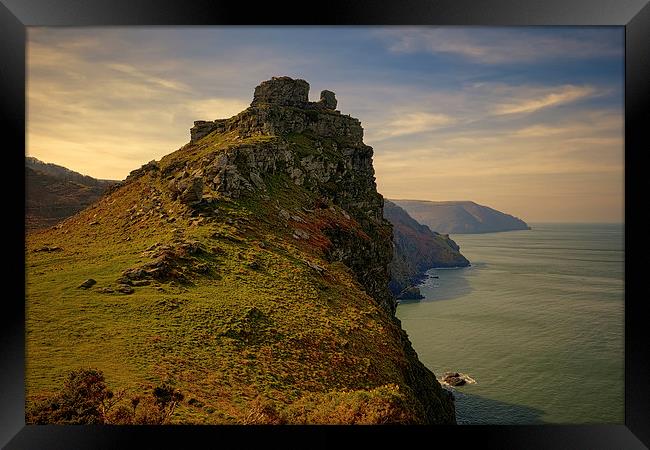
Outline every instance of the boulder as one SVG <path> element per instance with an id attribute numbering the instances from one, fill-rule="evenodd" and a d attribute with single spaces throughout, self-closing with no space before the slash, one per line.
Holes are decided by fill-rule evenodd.
<path id="1" fill-rule="evenodd" d="M 50 252 L 61 251 L 62 249 L 61 247 L 55 246 L 50 246 L 47 245 L 43 246 L 34 250 L 34 252 Z"/>
<path id="2" fill-rule="evenodd" d="M 116 291 L 125 294 L 131 294 L 135 291 L 132 286 L 126 285 L 119 285 L 116 289 Z"/>
<path id="3" fill-rule="evenodd" d="M 89 278 L 79 285 L 78 288 L 87 289 L 91 287 L 97 283 L 95 279 Z"/>
<path id="4" fill-rule="evenodd" d="M 462 377 L 462 375 L 457 372 L 445 372 L 443 376 L 442 381 L 446 383 L 451 386 L 461 386 L 466 384 L 466 380 Z"/>
<path id="5" fill-rule="evenodd" d="M 293 235 L 292 235 L 294 239 L 302 239 L 306 240 L 310 238 L 311 236 L 309 233 L 303 230 L 299 229 L 293 229 Z"/>
<path id="6" fill-rule="evenodd" d="M 197 202 L 201 201 L 203 193 L 203 178 L 199 176 L 195 176 L 192 180 L 191 184 L 181 193 L 180 198 L 181 202 L 186 203 L 190 203 Z"/>
<path id="7" fill-rule="evenodd" d="M 317 272 L 317 273 L 322 274 L 326 272 L 326 269 L 323 267 L 319 265 L 308 260 L 304 260 L 304 261 L 306 264 L 308 266 Z"/>
<path id="8" fill-rule="evenodd" d="M 331 110 L 335 110 L 337 105 L 337 101 L 335 97 L 335 93 L 331 91 L 327 90 L 323 90 L 320 94 L 320 99 L 319 103 L 321 104 L 323 108 Z"/>
<path id="9" fill-rule="evenodd" d="M 253 101 L 250 106 L 256 106 L 262 104 L 273 104 L 277 105 L 301 107 L 308 103 L 309 85 L 305 80 L 299 79 L 293 79 L 284 75 L 283 77 L 274 77 L 270 80 L 265 81 L 255 88 Z"/>
<path id="10" fill-rule="evenodd" d="M 252 183 L 257 189 L 263 190 L 267 187 L 266 186 L 264 182 L 260 176 L 256 173 L 251 171 L 250 175 L 250 179 Z"/>

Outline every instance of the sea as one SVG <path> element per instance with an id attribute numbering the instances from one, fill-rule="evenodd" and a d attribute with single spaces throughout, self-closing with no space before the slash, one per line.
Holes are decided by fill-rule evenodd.
<path id="1" fill-rule="evenodd" d="M 425 298 L 418 301 L 404 301 L 398 305 L 397 314 L 422 362 L 440 378 L 444 372 L 459 372 L 475 382 L 451 388 L 456 398 L 457 422 L 461 424 L 624 424 L 624 226 L 620 224 L 540 224 L 530 224 L 531 230 L 451 236 L 460 246 L 460 252 L 472 262 L 468 268 L 430 270 L 420 289 Z"/>

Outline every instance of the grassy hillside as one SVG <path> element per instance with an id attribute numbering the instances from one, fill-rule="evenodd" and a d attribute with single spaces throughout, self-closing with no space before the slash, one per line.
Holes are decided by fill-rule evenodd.
<path id="1" fill-rule="evenodd" d="M 49 227 L 74 214 L 96 201 L 114 181 L 99 180 L 70 171 L 60 166 L 44 163 L 34 158 L 26 158 L 26 211 L 25 218 L 26 228 L 30 230 Z"/>
<path id="2" fill-rule="evenodd" d="M 346 245 L 358 249 L 356 257 L 371 261 L 376 245 L 369 233 L 373 228 L 358 221 L 358 215 L 339 206 L 345 200 L 323 196 L 323 190 L 291 178 L 296 169 L 269 171 L 247 178 L 261 185 L 253 195 L 230 196 L 201 184 L 201 199 L 190 201 L 170 190 L 173 183 L 183 183 L 203 163 L 203 179 L 210 168 L 204 163 L 230 155 L 240 164 L 241 155 L 258 155 L 265 149 L 274 156 L 280 148 L 299 159 L 311 145 L 324 161 L 345 160 L 343 141 L 324 152 L 325 141 L 296 140 L 294 134 L 243 137 L 215 131 L 160 160 L 144 166 L 89 208 L 47 230 L 33 232 L 27 237 L 26 384 L 28 405 L 54 392 L 71 370 L 88 365 L 102 370 L 112 389 L 125 389 L 132 395 L 146 393 L 166 381 L 185 395 L 171 421 L 175 423 L 454 423 L 454 404 L 432 375 L 419 361 L 398 321 L 379 299 L 370 295 L 374 285 L 360 279 L 355 260 L 347 259 Z M 89 278 L 97 282 L 88 289 L 78 287 Z M 241 162 L 240 171 L 251 163 Z"/>

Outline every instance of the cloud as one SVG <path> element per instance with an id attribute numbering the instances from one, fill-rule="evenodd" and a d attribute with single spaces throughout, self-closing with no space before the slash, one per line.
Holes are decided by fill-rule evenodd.
<path id="1" fill-rule="evenodd" d="M 555 138 L 560 136 L 565 139 L 575 139 L 594 138 L 599 135 L 612 136 L 612 139 L 620 139 L 624 126 L 622 114 L 611 111 L 595 111 L 585 110 L 579 115 L 572 118 L 568 121 L 562 120 L 558 123 L 537 123 L 521 128 L 514 129 L 510 135 L 514 138 L 532 139 L 549 138 Z"/>
<path id="2" fill-rule="evenodd" d="M 110 63 L 105 65 L 108 68 L 129 76 L 138 81 L 148 85 L 158 86 L 167 89 L 183 92 L 188 92 L 191 90 L 189 86 L 176 80 L 167 79 L 149 74 L 129 64 Z"/>
<path id="3" fill-rule="evenodd" d="M 595 33 L 591 30 L 576 30 L 570 36 L 556 29 L 554 36 L 551 29 L 545 33 L 540 33 L 533 30 L 466 29 L 455 27 L 399 27 L 378 32 L 377 36 L 385 42 L 389 51 L 396 53 L 422 53 L 454 55 L 467 60 L 485 64 L 524 63 L 539 63 L 550 60 L 601 58 L 606 57 L 622 57 L 623 51 L 622 39 L 605 39 L 602 34 Z"/>
<path id="4" fill-rule="evenodd" d="M 558 88 L 554 88 L 548 92 L 538 94 L 531 98 L 521 98 L 499 104 L 494 107 L 493 113 L 499 115 L 529 113 L 545 108 L 573 102 L 592 95 L 596 92 L 595 88 L 590 86 L 580 86 L 566 85 Z"/>
<path id="5" fill-rule="evenodd" d="M 577 211 L 588 193 L 612 200 L 612 211 L 622 204 L 623 152 L 622 81 L 615 70 L 618 60 L 576 65 L 566 72 L 562 67 L 566 58 L 597 58 L 623 55 L 615 43 L 578 32 L 507 30 L 408 28 L 383 29 L 337 29 L 338 42 L 323 39 L 331 30 L 236 29 L 29 29 L 27 94 L 28 98 L 27 142 L 29 154 L 96 177 L 119 179 L 144 163 L 163 156 L 187 143 L 193 121 L 231 117 L 249 105 L 254 85 L 279 73 L 308 80 L 312 86 L 312 98 L 321 89 L 335 90 L 341 111 L 360 119 L 365 131 L 365 142 L 374 147 L 374 162 L 379 190 L 388 196 L 446 200 L 470 198 L 528 218 L 529 207 L 545 204 L 546 219 L 556 217 L 553 202 L 563 199 Z M 524 67 L 519 63 L 544 64 L 548 79 L 541 79 L 537 68 Z M 459 57 L 443 62 L 434 56 L 442 53 Z M 378 35 L 392 51 L 377 45 Z M 608 69 L 592 77 L 592 68 Z M 490 66 L 468 66 L 467 61 Z M 417 58 L 403 58 L 407 54 L 417 54 Z"/>
<path id="6" fill-rule="evenodd" d="M 424 132 L 429 132 L 457 122 L 454 118 L 446 114 L 426 112 L 412 112 L 400 114 L 390 117 L 380 125 L 378 127 L 378 131 L 374 135 L 375 141 Z"/>
<path id="7" fill-rule="evenodd" d="M 374 159 L 378 188 L 388 198 L 418 198 L 432 200 L 472 200 L 492 206 L 531 221 L 565 220 L 622 221 L 624 154 L 622 110 L 615 108 L 599 109 L 585 109 L 541 117 L 518 116 L 512 120 L 500 120 L 487 116 L 480 122 L 460 123 L 458 128 L 438 130 L 417 141 L 410 142 L 400 139 L 381 142 L 374 145 L 375 153 Z"/>

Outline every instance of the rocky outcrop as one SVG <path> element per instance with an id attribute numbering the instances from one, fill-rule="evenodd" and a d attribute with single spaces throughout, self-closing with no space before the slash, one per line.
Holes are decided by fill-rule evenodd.
<path id="1" fill-rule="evenodd" d="M 230 133 L 236 134 L 237 139 L 225 149 L 205 156 L 201 160 L 187 166 L 169 181 L 169 194 L 187 203 L 199 201 L 200 195 L 196 180 L 201 178 L 205 193 L 236 199 L 265 191 L 267 180 L 279 176 L 288 178 L 293 183 L 329 200 L 349 213 L 362 228 L 365 236 L 334 227 L 325 231 L 332 242 L 326 253 L 330 261 L 342 261 L 354 270 L 359 281 L 369 293 L 392 314 L 396 304 L 388 288 L 388 264 L 393 256 L 390 241 L 390 226 L 383 218 L 383 198 L 377 193 L 372 161 L 373 149 L 363 143 L 363 128 L 358 120 L 334 110 L 336 106 L 335 93 L 323 90 L 320 102 L 308 102 L 309 86 L 307 82 L 286 77 L 276 77 L 260 84 L 256 89 L 251 107 L 229 119 L 210 122 L 200 121 L 190 130 L 192 142 L 200 145 L 200 140 L 210 135 L 216 137 Z M 255 140 L 256 135 L 272 138 Z"/>
<path id="2" fill-rule="evenodd" d="M 418 300 L 426 298 L 421 294 L 420 289 L 416 286 L 412 286 L 404 289 L 398 290 L 398 292 L 395 292 L 398 300 Z"/>
<path id="3" fill-rule="evenodd" d="M 352 141 L 361 141 L 363 137 L 363 130 L 358 120 L 335 110 L 337 103 L 334 92 L 323 90 L 319 102 L 308 102 L 309 84 L 303 80 L 293 80 L 287 77 L 275 77 L 263 83 L 255 89 L 255 95 L 250 107 L 241 113 L 231 118 L 212 121 L 195 121 L 190 131 L 191 142 L 195 142 L 213 132 L 220 133 L 235 132 L 242 138 L 258 135 L 274 135 L 312 133 L 324 138 L 345 139 Z"/>
<path id="4" fill-rule="evenodd" d="M 119 272 L 105 264 L 95 264 L 100 285 L 88 293 L 131 295 L 133 300 L 147 298 L 146 307 L 134 300 L 128 304 L 146 322 L 154 290 L 197 300 L 201 308 L 163 316 L 167 324 L 183 328 L 183 336 L 166 335 L 151 342 L 167 341 L 164 346 L 151 345 L 144 336 L 135 356 L 157 362 L 174 345 L 182 349 L 179 355 L 202 355 L 208 365 L 185 364 L 183 380 L 192 389 L 208 367 L 217 367 L 215 382 L 252 392 L 262 397 L 273 391 L 275 408 L 288 423 L 357 423 L 357 411 L 368 416 L 373 423 L 456 423 L 453 399 L 419 360 L 395 314 L 396 301 L 389 289 L 389 267 L 393 253 L 391 224 L 383 217 L 384 201 L 376 189 L 372 159 L 374 150 L 363 143 L 363 128 L 358 120 L 337 111 L 335 93 L 324 90 L 318 102 L 308 102 L 308 83 L 281 76 L 260 84 L 250 107 L 232 118 L 194 123 L 189 144 L 134 171 L 95 207 L 69 219 L 49 234 L 37 235 L 32 248 L 65 241 L 66 252 L 76 258 L 106 257 L 97 248 L 119 245 Z M 204 397 L 237 415 L 237 421 L 246 421 L 246 410 L 228 403 L 227 396 L 203 391 Z M 337 408 L 331 412 L 322 406 L 333 399 L 347 398 L 353 393 L 352 416 L 341 419 Z M 225 416 L 195 411 L 200 421 L 222 423 Z M 302 400 L 323 414 L 315 418 L 306 418 Z M 167 372 L 176 373 L 176 359 L 162 360 Z M 231 361 L 243 371 L 233 374 L 221 362 Z M 45 258 L 47 254 L 30 252 L 34 257 Z M 147 373 L 161 373 L 158 365 Z M 92 233 L 93 241 L 80 243 Z M 121 341 L 103 344 L 121 346 Z"/>
<path id="5" fill-rule="evenodd" d="M 286 106 L 294 106 L 301 107 L 308 103 L 309 85 L 305 80 L 297 79 L 293 79 L 289 77 L 273 77 L 272 79 L 263 82 L 255 88 L 253 100 L 251 106 L 263 104 L 272 104 Z"/>
<path id="6" fill-rule="evenodd" d="M 328 240 L 324 250 L 325 258 L 332 262 L 340 261 L 349 267 L 364 290 L 378 302 L 395 322 L 400 323 L 394 316 L 396 305 L 395 297 L 389 289 L 390 269 L 394 267 L 391 225 L 384 217 L 384 199 L 377 192 L 372 161 L 373 149 L 363 143 L 363 129 L 359 121 L 336 110 L 336 98 L 332 91 L 323 91 L 318 102 L 308 102 L 309 85 L 305 81 L 279 77 L 262 83 L 257 87 L 250 107 L 232 118 L 197 122 L 190 131 L 192 149 L 221 140 L 225 142 L 219 151 L 208 152 L 199 160 L 189 164 L 170 181 L 170 195 L 177 195 L 174 187 L 194 177 L 203 178 L 204 195 L 235 199 L 251 196 L 264 196 L 272 183 L 288 182 L 308 191 L 316 198 L 340 208 L 348 225 L 333 224 L 322 229 Z M 432 267 L 467 265 L 468 261 L 458 253 L 456 243 L 409 219 L 397 221 L 395 249 L 407 268 L 392 285 L 406 288 L 425 270 Z M 401 331 L 400 341 L 408 360 L 402 373 L 424 409 L 423 414 L 427 423 L 454 422 L 454 407 L 452 399 L 440 386 L 432 373 L 420 363 L 405 333 Z M 295 228 L 292 237 L 298 241 L 307 241 L 312 237 L 308 231 Z M 303 220 L 280 208 L 279 217 L 299 223 Z"/>
<path id="7" fill-rule="evenodd" d="M 444 385 L 455 387 L 459 386 L 463 386 L 467 384 L 476 384 L 476 380 L 466 374 L 457 372 L 445 372 L 439 381 Z"/>
<path id="8" fill-rule="evenodd" d="M 337 105 L 337 101 L 335 97 L 335 93 L 331 91 L 327 90 L 323 90 L 320 95 L 319 103 L 321 104 L 323 108 L 328 109 L 335 110 Z"/>
<path id="9" fill-rule="evenodd" d="M 384 216 L 393 226 L 393 235 L 394 255 L 390 265 L 391 278 L 390 283 L 390 289 L 398 299 L 418 299 L 422 297 L 415 285 L 422 280 L 426 271 L 432 268 L 465 267 L 471 263 L 459 252 L 460 248 L 448 235 L 444 235 L 431 231 L 428 227 L 417 222 L 406 211 L 390 201 L 386 200 L 384 208 Z"/>

